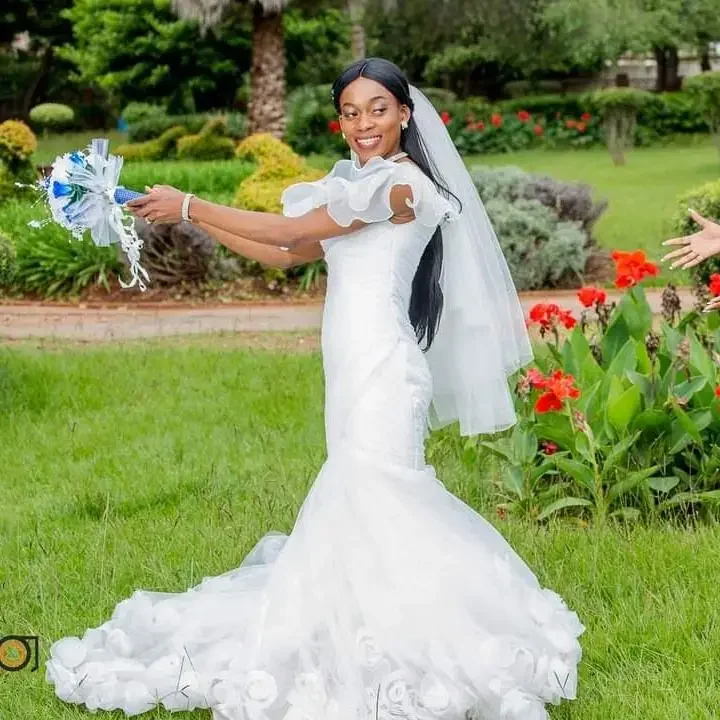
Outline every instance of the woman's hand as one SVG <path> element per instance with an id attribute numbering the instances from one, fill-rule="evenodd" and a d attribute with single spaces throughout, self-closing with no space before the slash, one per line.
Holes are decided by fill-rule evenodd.
<path id="1" fill-rule="evenodd" d="M 689 269 L 699 264 L 713 255 L 720 253 L 720 225 L 705 218 L 694 211 L 690 209 L 689 214 L 702 229 L 691 235 L 675 238 L 665 241 L 662 245 L 683 245 L 679 250 L 672 251 L 663 257 L 662 261 L 678 258 L 669 268 Z"/>
<path id="2" fill-rule="evenodd" d="M 143 218 L 149 222 L 178 223 L 182 221 L 182 205 L 185 193 L 168 185 L 156 185 L 151 188 L 145 187 L 147 194 L 139 198 L 130 201 L 124 205 L 135 215 Z"/>

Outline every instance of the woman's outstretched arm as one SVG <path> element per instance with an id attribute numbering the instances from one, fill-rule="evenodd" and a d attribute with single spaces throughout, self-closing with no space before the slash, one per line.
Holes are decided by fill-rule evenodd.
<path id="1" fill-rule="evenodd" d="M 293 251 L 260 243 L 238 236 L 203 222 L 195 223 L 195 224 L 228 248 L 239 255 L 267 266 L 285 269 L 312 262 L 321 259 L 324 255 L 322 247 L 319 242 L 307 243 L 297 246 Z"/>
<path id="2" fill-rule="evenodd" d="M 355 220 L 348 226 L 339 225 L 329 214 L 326 207 L 319 207 L 299 217 L 288 217 L 272 213 L 241 210 L 194 197 L 190 200 L 189 215 L 193 222 L 207 224 L 248 240 L 266 245 L 295 249 L 301 245 L 352 233 L 366 226 L 365 221 Z M 181 210 L 184 193 L 171 186 L 153 186 L 148 194 L 127 203 L 126 207 L 133 213 L 150 221 L 177 222 L 181 221 Z M 404 217 L 412 213 L 407 203 L 412 197 L 412 191 L 409 185 L 397 185 L 392 188 L 390 195 L 391 208 L 396 215 Z"/>

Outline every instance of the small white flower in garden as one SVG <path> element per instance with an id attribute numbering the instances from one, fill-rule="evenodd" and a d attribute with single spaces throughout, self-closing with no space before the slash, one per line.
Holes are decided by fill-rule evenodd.
<path id="1" fill-rule="evenodd" d="M 72 636 L 57 641 L 50 646 L 50 656 L 66 668 L 73 669 L 80 665 L 86 659 L 86 646 L 80 638 Z"/>
<path id="2" fill-rule="evenodd" d="M 245 679 L 243 689 L 243 695 L 246 701 L 249 701 L 263 708 L 269 707 L 278 696 L 277 685 L 274 677 L 268 672 L 261 670 L 255 670 L 248 673 Z"/>

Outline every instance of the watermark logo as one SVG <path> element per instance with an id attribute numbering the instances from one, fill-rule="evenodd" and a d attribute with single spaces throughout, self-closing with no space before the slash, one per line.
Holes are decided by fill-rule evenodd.
<path id="1" fill-rule="evenodd" d="M 0 638 L 0 670 L 4 670 L 10 672 L 15 672 L 25 669 L 34 659 L 34 666 L 30 669 L 35 672 L 38 668 L 39 649 L 38 651 L 39 640 L 39 636 L 13 635 L 7 635 Z"/>

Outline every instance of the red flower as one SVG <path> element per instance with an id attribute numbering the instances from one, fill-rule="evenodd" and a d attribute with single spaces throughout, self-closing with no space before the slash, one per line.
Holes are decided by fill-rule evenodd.
<path id="1" fill-rule="evenodd" d="M 581 116 L 581 120 L 585 123 L 589 122 L 592 119 L 592 115 L 588 112 L 584 112 Z"/>
<path id="2" fill-rule="evenodd" d="M 476 130 L 481 131 L 481 132 L 485 130 L 485 123 L 481 121 L 480 121 L 476 123 L 475 128 Z"/>
<path id="3" fill-rule="evenodd" d="M 566 399 L 577 399 L 580 395 L 580 391 L 575 385 L 575 378 L 570 374 L 566 374 L 561 370 L 557 370 L 550 376 L 546 378 L 545 391 L 538 399 L 535 405 L 535 411 L 541 414 L 562 409 L 563 404 Z"/>
<path id="4" fill-rule="evenodd" d="M 440 114 L 440 117 L 442 121 L 446 126 L 450 124 L 452 118 L 451 118 L 450 114 L 446 111 L 442 111 Z"/>
<path id="5" fill-rule="evenodd" d="M 719 398 L 720 398 L 720 386 L 717 386 L 715 389 L 715 396 Z"/>
<path id="6" fill-rule="evenodd" d="M 339 121 L 333 119 L 328 122 L 328 130 L 333 134 L 338 134 L 341 130 L 341 126 Z"/>
<path id="7" fill-rule="evenodd" d="M 714 272 L 710 277 L 709 290 L 712 296 L 716 297 L 716 296 L 720 295 L 720 274 Z"/>
<path id="8" fill-rule="evenodd" d="M 628 288 L 643 280 L 647 276 L 657 276 L 659 271 L 658 267 L 653 263 L 648 261 L 644 251 L 624 252 L 626 251 L 614 251 L 611 256 L 615 262 L 616 268 L 616 278 L 615 285 L 619 288 Z"/>
<path id="9" fill-rule="evenodd" d="M 540 325 L 541 329 L 546 331 L 554 329 L 558 324 L 562 324 L 567 329 L 571 329 L 576 325 L 577 321 L 572 315 L 571 311 L 562 309 L 557 305 L 553 303 L 539 303 L 531 308 L 529 315 L 529 321 Z"/>
<path id="10" fill-rule="evenodd" d="M 524 110 L 522 110 L 517 112 L 517 117 L 521 122 L 525 123 L 529 121 L 531 117 L 530 113 Z"/>
<path id="11" fill-rule="evenodd" d="M 551 455 L 555 454 L 558 450 L 558 446 L 554 443 L 549 441 L 543 441 L 541 444 L 541 448 L 542 452 L 546 455 Z"/>
<path id="12" fill-rule="evenodd" d="M 533 129 L 534 134 L 539 137 L 542 136 L 544 131 L 542 126 L 536 124 Z"/>
<path id="13" fill-rule="evenodd" d="M 491 117 L 491 124 L 497 128 L 501 127 L 503 123 L 503 119 L 501 115 L 497 113 L 493 113 Z"/>
<path id="14" fill-rule="evenodd" d="M 529 384 L 532 388 L 539 389 L 543 389 L 546 384 L 546 379 L 542 372 L 535 368 L 531 368 L 526 374 L 526 379 Z"/>
<path id="15" fill-rule="evenodd" d="M 576 124 L 576 128 L 580 133 L 584 133 L 586 129 L 586 125 L 584 122 L 580 122 Z"/>
<path id="16" fill-rule="evenodd" d="M 606 293 L 602 290 L 592 287 L 583 287 L 577 294 L 582 305 L 587 308 L 592 307 L 593 305 L 606 303 L 607 297 Z"/>
<path id="17" fill-rule="evenodd" d="M 578 123 L 574 120 L 573 119 L 570 119 L 566 120 L 565 125 L 567 129 L 575 129 Z"/>

